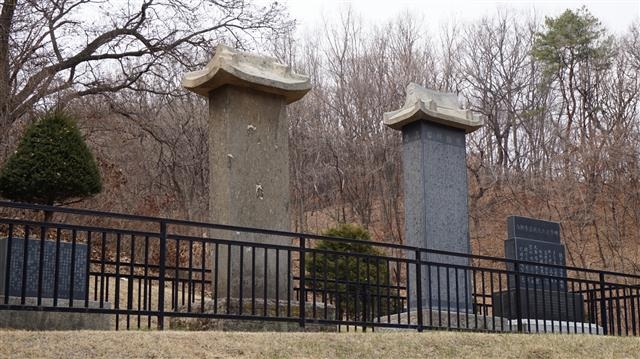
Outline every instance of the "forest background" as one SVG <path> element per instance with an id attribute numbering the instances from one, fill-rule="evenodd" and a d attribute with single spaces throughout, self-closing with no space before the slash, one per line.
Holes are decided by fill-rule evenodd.
<path id="1" fill-rule="evenodd" d="M 429 88 L 457 93 L 464 106 L 484 115 L 487 126 L 467 137 L 470 231 L 473 253 L 502 256 L 508 215 L 515 214 L 561 222 L 569 265 L 640 273 L 640 79 L 640 24 L 636 22 L 625 32 L 612 35 L 586 8 L 575 9 L 547 19 L 504 10 L 472 22 L 449 23 L 433 34 L 419 25 L 425 19 L 406 13 L 388 22 L 369 23 L 348 9 L 302 37 L 295 31 L 296 25 L 282 5 L 238 0 L 204 1 L 153 1 L 105 2 L 94 0 L 10 0 L 3 2 L 0 21 L 0 166 L 12 154 L 23 131 L 45 111 L 63 107 L 77 118 L 83 135 L 97 159 L 103 180 L 103 193 L 73 205 L 87 208 L 206 221 L 208 217 L 208 133 L 206 100 L 179 87 L 182 74 L 205 66 L 217 42 L 270 55 L 311 77 L 313 91 L 289 108 L 290 174 L 292 230 L 317 233 L 337 222 L 356 222 L 368 228 L 376 241 L 403 243 L 403 189 L 400 133 L 382 125 L 383 113 L 402 107 L 407 83 L 415 82 Z"/>

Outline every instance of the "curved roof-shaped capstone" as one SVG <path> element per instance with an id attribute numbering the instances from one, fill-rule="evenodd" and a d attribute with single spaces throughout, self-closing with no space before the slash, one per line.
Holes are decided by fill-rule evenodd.
<path id="1" fill-rule="evenodd" d="M 214 56 L 204 69 L 187 73 L 183 76 L 182 85 L 187 89 L 203 96 L 208 96 L 210 92 L 224 85 L 232 85 L 254 89 L 283 96 L 289 104 L 302 98 L 311 88 L 309 77 L 292 71 L 291 67 L 277 62 L 274 58 L 238 51 L 220 43 L 216 48 Z"/>
<path id="2" fill-rule="evenodd" d="M 457 95 L 453 93 L 440 92 L 426 88 L 414 83 L 410 83 L 407 87 L 405 105 L 400 109 L 395 111 L 384 113 L 384 123 L 393 129 L 400 130 L 405 126 L 413 122 L 420 120 L 426 120 L 457 128 L 463 129 L 467 133 L 473 132 L 484 125 L 481 115 L 474 113 L 470 110 L 463 109 L 459 103 Z"/>

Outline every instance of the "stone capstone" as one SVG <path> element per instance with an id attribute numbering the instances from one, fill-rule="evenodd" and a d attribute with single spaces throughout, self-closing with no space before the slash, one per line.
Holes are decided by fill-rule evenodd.
<path id="1" fill-rule="evenodd" d="M 461 108 L 456 94 L 450 93 L 440 92 L 428 89 L 414 83 L 410 83 L 407 87 L 405 105 L 400 109 L 395 111 L 384 113 L 384 124 L 394 129 L 399 130 L 412 123 L 421 120 L 426 120 L 450 127 L 461 129 L 466 133 L 472 132 L 483 126 L 483 121 L 481 115 L 474 113 L 470 110 Z"/>
<path id="2" fill-rule="evenodd" d="M 214 56 L 204 69 L 184 74 L 182 85 L 187 89 L 203 96 L 208 96 L 210 92 L 225 85 L 231 85 L 248 88 L 277 95 L 283 96 L 287 103 L 292 103 L 302 98 L 311 88 L 309 77 L 293 72 L 290 66 L 278 63 L 274 58 L 243 52 L 237 51 L 225 45 L 220 44 L 216 48 Z"/>

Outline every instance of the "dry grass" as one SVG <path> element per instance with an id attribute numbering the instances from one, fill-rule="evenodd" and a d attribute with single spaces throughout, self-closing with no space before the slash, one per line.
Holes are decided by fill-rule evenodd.
<path id="1" fill-rule="evenodd" d="M 126 278 L 120 278 L 119 293 L 119 309 L 129 309 L 133 311 L 142 310 L 144 298 L 138 289 L 138 280 L 134 281 L 132 287 L 132 301 L 130 309 L 128 306 L 128 297 L 129 283 Z M 109 281 L 108 290 L 105 282 L 105 293 L 108 292 L 109 296 L 103 300 L 111 305 L 111 309 L 115 308 L 115 290 L 116 292 L 115 278 Z M 173 311 L 171 302 L 172 294 L 171 284 L 167 284 L 165 288 L 165 303 L 164 307 L 166 312 Z M 150 291 L 152 292 L 150 305 L 153 310 L 157 310 L 158 306 L 158 294 L 159 290 L 157 285 L 151 285 Z M 90 276 L 89 297 L 92 302 L 96 291 L 99 299 L 100 282 L 98 282 L 98 288 L 94 287 L 94 277 Z M 126 328 L 127 315 L 118 315 L 119 328 Z M 137 326 L 137 316 L 131 313 L 130 320 L 130 324 L 132 328 Z M 150 318 L 151 328 L 156 328 L 157 324 L 157 317 L 153 316 Z M 201 298 L 199 288 L 194 295 L 193 301 L 199 303 Z M 140 319 L 142 327 L 146 327 L 148 322 L 147 317 L 143 315 Z M 178 292 L 179 300 L 179 305 L 183 303 L 181 300 L 183 293 L 180 289 Z M 111 324 L 115 329 L 115 321 Z M 186 298 L 187 294 L 183 294 Z M 112 320 L 115 320 L 115 315 Z"/>
<path id="2" fill-rule="evenodd" d="M 95 332 L 87 331 L 65 332 L 44 332 L 0 331 L 0 358 L 7 358 L 175 358 L 338 358 L 407 358 L 426 357 L 449 358 L 571 358 L 585 357 L 596 358 L 640 358 L 640 338 L 629 338 L 601 337 L 582 335 L 530 335 L 441 332 L 351 333 L 278 333 L 180 332 L 173 331 L 157 332 Z"/>

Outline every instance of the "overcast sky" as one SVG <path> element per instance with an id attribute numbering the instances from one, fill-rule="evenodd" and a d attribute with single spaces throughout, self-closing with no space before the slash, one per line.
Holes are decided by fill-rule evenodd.
<path id="1" fill-rule="evenodd" d="M 528 0 L 495 1 L 485 0 L 442 0 L 436 1 L 382 0 L 284 0 L 291 15 L 298 20 L 299 30 L 305 31 L 323 23 L 323 19 L 331 19 L 350 5 L 366 22 L 375 22 L 388 20 L 407 10 L 418 13 L 428 22 L 427 27 L 432 31 L 436 31 L 442 23 L 455 19 L 462 22 L 472 21 L 485 15 L 490 15 L 501 9 L 507 8 L 523 13 L 535 12 L 540 15 L 557 16 L 567 8 L 576 9 L 584 5 L 613 33 L 620 33 L 625 31 L 633 21 L 640 21 L 640 0 L 594 0 L 588 1 L 558 0 L 540 0 L 536 1 Z"/>

